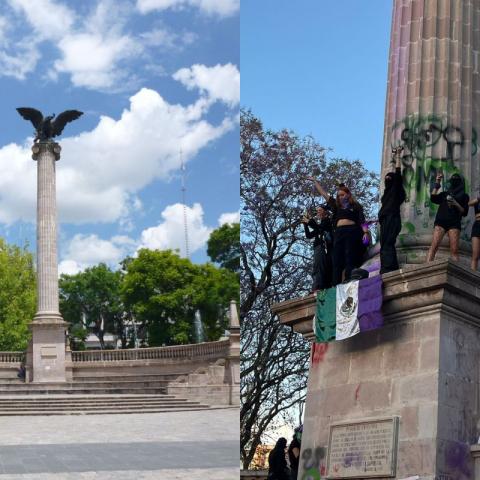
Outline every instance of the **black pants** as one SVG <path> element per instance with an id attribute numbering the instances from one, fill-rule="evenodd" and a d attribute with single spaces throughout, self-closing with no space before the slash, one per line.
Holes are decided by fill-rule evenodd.
<path id="1" fill-rule="evenodd" d="M 341 226 L 336 228 L 334 234 L 333 265 L 333 284 L 334 286 L 342 282 L 342 273 L 345 269 L 345 281 L 350 280 L 352 269 L 360 267 L 363 257 L 364 248 L 362 242 L 363 231 L 358 225 L 349 225 L 347 226 Z"/>
<path id="2" fill-rule="evenodd" d="M 399 269 L 395 245 L 397 237 L 401 230 L 401 220 L 400 215 L 386 215 L 379 218 L 380 226 L 380 238 L 381 248 L 380 252 L 381 268 L 380 273 L 387 273 Z"/>
<path id="3" fill-rule="evenodd" d="M 314 258 L 312 275 L 313 279 L 312 291 L 330 288 L 332 285 L 332 259 L 331 248 L 327 250 L 324 243 L 315 246 L 314 253 Z"/>

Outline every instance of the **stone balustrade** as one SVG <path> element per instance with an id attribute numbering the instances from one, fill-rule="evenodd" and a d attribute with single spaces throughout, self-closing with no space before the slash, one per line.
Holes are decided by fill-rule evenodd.
<path id="1" fill-rule="evenodd" d="M 108 362 L 144 360 L 183 359 L 201 358 L 202 359 L 219 358 L 228 354 L 229 340 L 221 340 L 221 341 L 201 343 L 197 344 L 173 346 L 135 349 L 115 350 L 72 351 L 72 363 L 99 362 Z"/>
<path id="2" fill-rule="evenodd" d="M 0 363 L 19 363 L 23 361 L 24 359 L 24 352 L 12 351 L 2 351 L 4 352 L 0 352 Z"/>
<path id="3" fill-rule="evenodd" d="M 115 362 L 141 360 L 184 359 L 193 359 L 197 358 L 204 359 L 220 358 L 228 355 L 229 347 L 229 340 L 221 340 L 219 341 L 196 344 L 173 346 L 148 348 L 117 350 L 101 350 L 79 351 L 72 351 L 72 362 L 76 363 L 99 362 Z M 4 351 L 0 353 L 0 363 L 16 363 L 21 362 L 24 358 L 24 352 L 14 351 Z"/>

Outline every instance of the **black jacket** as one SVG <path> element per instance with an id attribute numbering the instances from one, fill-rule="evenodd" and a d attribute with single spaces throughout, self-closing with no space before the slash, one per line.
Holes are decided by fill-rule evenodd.
<path id="1" fill-rule="evenodd" d="M 328 218 L 323 219 L 319 224 L 313 218 L 309 220 L 308 224 L 304 224 L 305 235 L 307 239 L 314 238 L 314 247 L 318 246 L 325 242 L 328 248 L 331 242 L 332 224 L 331 220 Z"/>
<path id="2" fill-rule="evenodd" d="M 393 174 L 393 181 L 391 186 L 385 189 L 381 199 L 381 207 L 378 215 L 379 219 L 383 216 L 390 215 L 400 215 L 400 207 L 407 197 L 403 185 L 403 178 L 401 172 L 401 168 L 398 166 Z"/>

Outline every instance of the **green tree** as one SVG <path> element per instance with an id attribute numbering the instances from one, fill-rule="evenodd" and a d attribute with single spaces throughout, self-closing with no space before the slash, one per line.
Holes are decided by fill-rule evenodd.
<path id="1" fill-rule="evenodd" d="M 238 297 L 239 284 L 237 275 L 225 269 L 219 269 L 212 265 L 197 265 L 169 250 L 164 251 L 141 249 L 136 258 L 130 258 L 124 261 L 125 274 L 122 290 L 125 304 L 137 320 L 144 324 L 148 333 L 148 346 L 167 344 L 183 344 L 193 342 L 194 336 L 193 321 L 196 309 L 200 311 L 207 339 L 216 341 L 225 327 L 226 311 L 230 300 Z"/>
<path id="2" fill-rule="evenodd" d="M 122 273 L 118 271 L 114 272 L 106 265 L 102 263 L 75 275 L 62 275 L 59 282 L 60 296 L 60 308 L 63 318 L 72 325 L 70 330 L 81 343 L 82 337 L 82 330 L 92 331 L 99 339 L 102 350 L 105 346 L 104 341 L 104 335 L 106 331 L 120 335 L 124 347 L 126 342 L 125 336 L 124 322 L 126 315 L 120 296 Z"/>
<path id="3" fill-rule="evenodd" d="M 194 280 L 194 295 L 192 299 L 192 304 L 194 308 L 199 310 L 200 312 L 207 340 L 217 340 L 228 327 L 226 314 L 225 314 L 231 300 L 235 300 L 239 303 L 239 279 L 237 274 L 225 268 L 217 268 L 211 264 L 207 264 L 197 266 L 198 272 Z"/>
<path id="4" fill-rule="evenodd" d="M 36 309 L 36 277 L 32 254 L 25 248 L 7 244 L 4 240 L 0 238 L 0 350 L 9 351 L 26 350 L 30 336 L 28 325 L 32 320 Z"/>
<path id="5" fill-rule="evenodd" d="M 222 267 L 238 273 L 240 269 L 240 223 L 234 223 L 232 224 L 225 224 L 212 232 L 207 243 L 207 253 L 213 262 L 217 263 Z"/>

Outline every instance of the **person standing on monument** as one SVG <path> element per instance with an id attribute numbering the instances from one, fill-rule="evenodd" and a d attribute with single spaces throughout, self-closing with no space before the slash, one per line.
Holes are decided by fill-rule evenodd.
<path id="1" fill-rule="evenodd" d="M 328 207 L 325 203 L 317 208 L 317 212 L 316 219 L 309 216 L 308 211 L 301 220 L 304 226 L 306 239 L 314 239 L 314 253 L 312 274 L 313 280 L 312 289 L 312 293 L 322 289 L 326 289 L 332 287 L 332 252 L 333 248 L 332 223 L 328 213 Z"/>
<path id="2" fill-rule="evenodd" d="M 350 280 L 352 270 L 361 266 L 365 247 L 369 242 L 370 238 L 362 206 L 356 201 L 348 187 L 342 183 L 338 185 L 337 189 L 336 200 L 331 196 L 314 177 L 307 177 L 307 179 L 314 182 L 317 192 L 325 198 L 333 213 L 334 236 L 333 253 L 333 275 L 332 282 L 334 286 L 346 281 Z"/>
<path id="3" fill-rule="evenodd" d="M 275 446 L 269 455 L 268 459 L 269 465 L 268 480 L 290 480 L 290 471 L 287 464 L 285 451 L 287 444 L 286 438 L 282 437 L 277 440 L 277 441 Z"/>
<path id="4" fill-rule="evenodd" d="M 397 237 L 401 229 L 400 205 L 406 200 L 406 193 L 403 184 L 403 179 L 401 171 L 401 157 L 402 147 L 398 147 L 392 150 L 395 164 L 395 171 L 389 172 L 385 175 L 385 188 L 381 200 L 381 207 L 378 215 L 380 227 L 380 256 L 381 266 L 380 273 L 382 274 L 397 270 L 399 268 L 395 245 Z"/>
<path id="5" fill-rule="evenodd" d="M 456 261 L 459 259 L 458 254 L 461 225 L 461 218 L 467 215 L 468 211 L 469 196 L 465 192 L 465 186 L 463 178 L 457 173 L 453 174 L 447 183 L 447 190 L 440 192 L 443 174 L 440 170 L 436 177 L 436 182 L 431 193 L 431 202 L 439 205 L 434 224 L 434 230 L 431 245 L 427 257 L 427 262 L 433 261 L 444 235 L 448 232 L 451 258 Z"/>
<path id="6" fill-rule="evenodd" d="M 471 266 L 472 270 L 477 271 L 479 256 L 480 258 L 480 197 L 478 197 L 469 201 L 468 205 L 474 207 L 475 221 L 472 227 L 471 233 L 472 253 Z"/>

